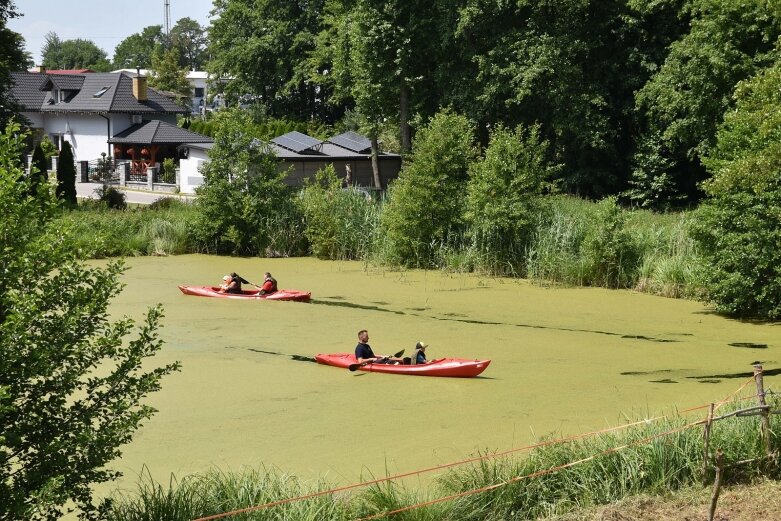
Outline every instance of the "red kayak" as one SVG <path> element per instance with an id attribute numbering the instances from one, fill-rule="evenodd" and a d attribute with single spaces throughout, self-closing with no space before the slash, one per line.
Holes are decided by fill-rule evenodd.
<path id="1" fill-rule="evenodd" d="M 221 292 L 219 287 L 207 286 L 193 286 L 179 285 L 179 289 L 186 295 L 235 299 L 254 299 L 308 302 L 311 300 L 311 293 L 297 290 L 291 290 L 287 289 L 279 290 L 271 294 L 260 295 L 258 290 L 244 290 L 240 293 L 225 293 Z"/>
<path id="2" fill-rule="evenodd" d="M 347 353 L 338 353 L 334 354 L 319 354 L 315 357 L 318 363 L 338 367 L 356 369 L 364 371 L 424 376 L 457 377 L 467 378 L 480 375 L 487 367 L 492 360 L 472 360 L 452 358 L 445 358 L 433 360 L 426 364 L 416 365 L 368 364 L 355 367 L 357 363 L 355 355 Z"/>

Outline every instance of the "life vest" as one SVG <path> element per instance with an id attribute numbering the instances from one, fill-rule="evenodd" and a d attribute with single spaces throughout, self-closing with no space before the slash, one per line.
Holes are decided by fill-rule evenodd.
<path id="1" fill-rule="evenodd" d="M 273 277 L 268 277 L 265 281 L 263 286 L 265 291 L 268 293 L 272 293 L 278 291 L 277 282 Z M 266 286 L 269 281 L 271 285 L 270 289 L 266 288 Z"/>

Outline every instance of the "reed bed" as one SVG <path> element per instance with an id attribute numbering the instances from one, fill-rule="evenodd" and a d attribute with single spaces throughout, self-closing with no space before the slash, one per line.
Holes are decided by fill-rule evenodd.
<path id="1" fill-rule="evenodd" d="M 381 481 L 356 492 L 325 494 L 229 517 L 236 520 L 318 519 L 342 520 L 359 519 L 405 509 L 388 519 L 415 521 L 452 520 L 525 520 L 564 514 L 583 508 L 610 503 L 639 494 L 664 495 L 678 490 L 700 486 L 703 444 L 701 426 L 686 427 L 697 420 L 674 415 L 670 419 L 642 423 L 631 428 L 566 442 L 553 443 L 534 449 L 524 456 L 487 458 L 447 471 L 427 490 L 413 489 L 392 481 Z M 179 484 L 172 479 L 166 488 L 145 478 L 135 495 L 114 496 L 111 501 L 109 521 L 189 520 L 328 490 L 330 484 L 321 481 L 310 485 L 276 470 L 262 469 L 238 473 L 211 472 L 185 478 Z M 762 459 L 765 451 L 759 432 L 759 417 L 733 417 L 714 423 L 711 433 L 711 449 L 722 449 L 727 464 L 745 460 Z M 769 467 L 757 461 L 730 467 L 727 474 L 727 483 L 746 483 L 765 475 L 776 480 L 781 477 L 778 466 Z M 772 449 L 777 453 L 781 447 L 781 434 L 774 432 L 771 436 Z M 417 507 L 420 503 L 459 494 L 463 497 Z M 723 409 L 720 413 L 753 405 L 745 401 Z M 781 403 L 775 394 L 768 403 L 775 410 Z"/>

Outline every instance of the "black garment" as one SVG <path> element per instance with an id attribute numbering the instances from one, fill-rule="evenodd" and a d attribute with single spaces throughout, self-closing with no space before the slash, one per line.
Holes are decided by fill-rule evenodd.
<path id="1" fill-rule="evenodd" d="M 242 290 L 240 278 L 236 275 L 232 275 L 232 279 L 230 284 L 227 290 L 227 293 L 236 294 L 241 294 Z"/>
<path id="2" fill-rule="evenodd" d="M 371 348 L 369 344 L 359 342 L 355 349 L 355 355 L 356 359 L 362 358 L 367 359 L 375 358 L 376 357 Z"/>

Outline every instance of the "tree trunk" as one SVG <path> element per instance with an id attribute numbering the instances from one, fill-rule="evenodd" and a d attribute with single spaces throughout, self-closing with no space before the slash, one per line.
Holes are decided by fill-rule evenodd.
<path id="1" fill-rule="evenodd" d="M 382 190 L 382 185 L 378 158 L 379 148 L 376 133 L 372 133 L 371 138 L 371 150 L 372 168 L 375 188 Z"/>
<path id="2" fill-rule="evenodd" d="M 403 155 L 411 150 L 411 131 L 408 120 L 409 118 L 409 89 L 406 83 L 402 83 L 400 90 L 400 115 L 399 119 L 400 123 L 400 130 L 401 152 Z"/>

